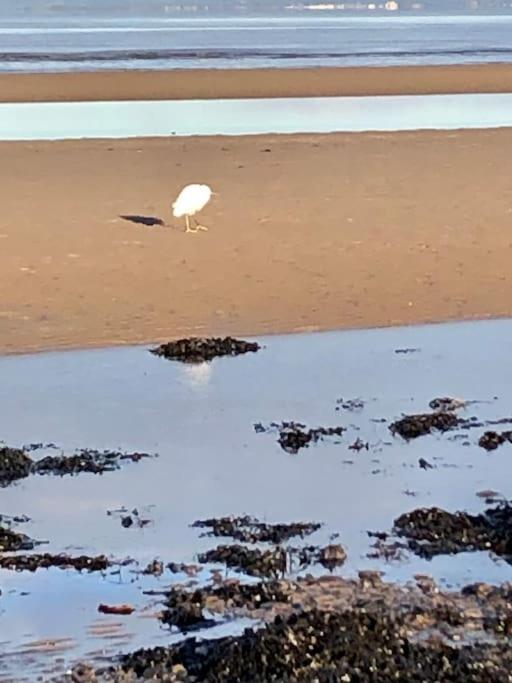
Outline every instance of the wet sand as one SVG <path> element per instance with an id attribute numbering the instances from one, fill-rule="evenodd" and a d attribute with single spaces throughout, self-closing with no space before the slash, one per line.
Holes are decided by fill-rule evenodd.
<path id="1" fill-rule="evenodd" d="M 153 139 L 16 143 L 1 143 L 2 212 L 0 216 L 0 352 L 10 352 L 164 340 L 182 335 L 228 333 L 246 335 L 304 330 L 377 326 L 512 315 L 510 256 L 512 247 L 509 166 L 511 129 L 485 131 L 388 133 Z M 210 231 L 190 236 L 170 214 L 170 201 L 187 182 L 207 182 L 219 193 L 200 217 Z M 158 215 L 173 226 L 149 228 L 122 220 L 120 214 Z"/>
<path id="2" fill-rule="evenodd" d="M 512 92 L 512 65 L 508 64 L 481 65 L 377 67 L 346 67 L 330 68 L 223 70 L 193 69 L 162 71 L 127 71 L 32 74 L 0 74 L 0 102 L 59 101 L 206 99 L 390 95 L 477 93 L 501 93 Z"/>

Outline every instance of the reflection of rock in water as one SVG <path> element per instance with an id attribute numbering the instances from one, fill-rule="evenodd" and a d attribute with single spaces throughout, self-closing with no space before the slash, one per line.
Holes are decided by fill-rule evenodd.
<path id="1" fill-rule="evenodd" d="M 212 367 L 211 363 L 205 362 L 204 363 L 185 365 L 183 367 L 183 373 L 185 378 L 185 382 L 190 386 L 194 388 L 199 388 L 206 387 L 210 381 L 212 373 Z"/>

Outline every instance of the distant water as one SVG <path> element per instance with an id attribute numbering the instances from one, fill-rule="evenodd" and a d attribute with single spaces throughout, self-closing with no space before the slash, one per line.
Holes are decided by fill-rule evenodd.
<path id="1" fill-rule="evenodd" d="M 0 103 L 0 140 L 15 140 L 148 137 L 159 136 L 236 135 L 310 133 L 413 130 L 426 129 L 449 130 L 458 129 L 512 127 L 512 94 L 478 94 L 474 95 L 449 95 L 273 99 L 104 102 Z"/>
<path id="2" fill-rule="evenodd" d="M 65 19 L 31 18 L 0 18 L 0 71 L 64 71 L 114 69 L 222 68 L 335 66 L 352 65 L 453 64 L 512 62 L 512 16 L 454 16 L 432 17 L 402 16 L 346 17 L 295 16 L 286 17 L 186 18 L 103 18 L 85 17 Z"/>

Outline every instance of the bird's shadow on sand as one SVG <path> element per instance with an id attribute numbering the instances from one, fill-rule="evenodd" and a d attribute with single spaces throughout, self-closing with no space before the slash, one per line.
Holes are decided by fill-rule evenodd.
<path id="1" fill-rule="evenodd" d="M 143 225 L 149 227 L 154 227 L 158 226 L 165 227 L 173 227 L 171 226 L 167 226 L 165 222 L 161 219 L 157 217 L 152 216 L 134 215 L 120 215 L 119 217 L 124 220 L 140 225 Z"/>

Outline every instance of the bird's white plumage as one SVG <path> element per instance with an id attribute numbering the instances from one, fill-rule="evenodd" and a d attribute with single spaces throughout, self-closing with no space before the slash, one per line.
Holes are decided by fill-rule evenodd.
<path id="1" fill-rule="evenodd" d="M 211 188 L 207 185 L 203 184 L 190 184 L 183 188 L 175 201 L 172 205 L 174 217 L 193 216 L 204 208 L 211 198 L 212 192 Z"/>

